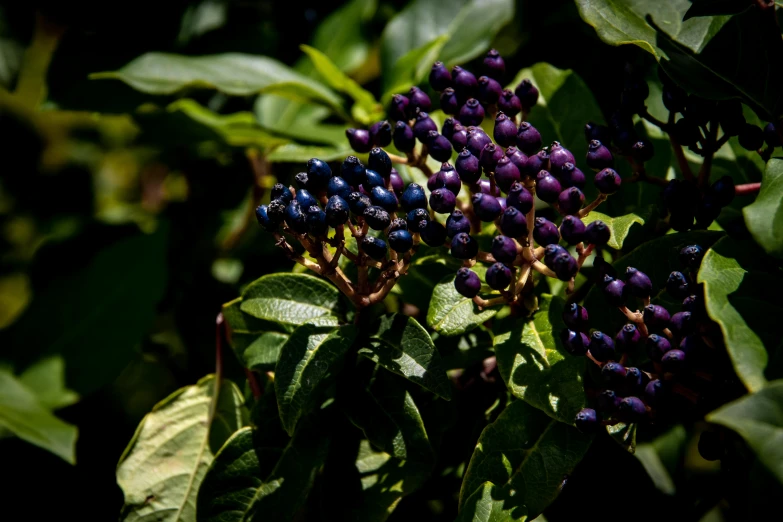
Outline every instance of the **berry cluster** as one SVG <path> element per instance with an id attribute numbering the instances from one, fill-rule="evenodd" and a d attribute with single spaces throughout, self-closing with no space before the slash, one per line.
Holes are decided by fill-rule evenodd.
<path id="1" fill-rule="evenodd" d="M 684 378 L 705 373 L 704 365 L 709 363 L 710 349 L 701 333 L 701 326 L 708 322 L 703 306 L 702 290 L 695 284 L 695 276 L 704 253 L 699 245 L 690 245 L 681 250 L 680 259 L 685 271 L 672 271 L 665 285 L 666 292 L 673 301 L 682 302 L 681 311 L 671 314 L 662 305 L 650 303 L 650 299 L 654 292 L 653 283 L 647 275 L 631 266 L 627 268 L 624 280 L 619 279 L 609 263 L 597 263 L 597 277 L 607 304 L 620 310 L 629 321 L 612 337 L 598 330 L 589 331 L 588 311 L 574 302 L 563 311 L 563 319 L 568 328 L 562 332 L 562 344 L 573 355 L 585 355 L 600 368 L 600 387 L 591 394 L 595 398 L 596 408 L 584 408 L 576 415 L 575 424 L 581 431 L 590 432 L 602 425 L 620 422 L 632 423 L 655 420 L 661 416 L 660 410 L 667 408 L 673 395 L 680 394 L 690 398 L 698 395 L 683 384 Z M 627 306 L 634 298 L 644 302 L 644 310 L 633 312 Z M 636 361 L 639 366 L 628 366 L 629 359 Z"/>

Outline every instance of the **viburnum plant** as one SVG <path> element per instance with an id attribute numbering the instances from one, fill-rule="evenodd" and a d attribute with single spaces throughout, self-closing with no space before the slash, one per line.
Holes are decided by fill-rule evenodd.
<path id="1" fill-rule="evenodd" d="M 621 19 L 608 2 L 577 1 L 581 14 L 607 43 L 623 44 L 616 27 L 653 32 L 633 41 L 662 61 L 652 67 L 627 63 L 607 126 L 599 111 L 579 106 L 558 90 L 569 81 L 585 90 L 582 80 L 542 64 L 513 75 L 496 49 L 467 64 L 434 62 L 425 81 L 388 95 L 384 114 L 344 131 L 354 155 L 308 159 L 289 183 L 277 182 L 254 212 L 259 225 L 297 266 L 291 273 L 270 273 L 247 285 L 217 318 L 217 374 L 164 400 L 143 422 L 117 468 L 120 484 L 127 484 L 125 518 L 152 516 L 174 506 L 178 520 L 386 520 L 399 505 L 403 513 L 407 495 L 433 495 L 459 521 L 531 520 L 543 514 L 557 519 L 556 499 L 574 476 L 590 480 L 585 455 L 605 439 L 638 457 L 659 488 L 668 488 L 682 463 L 660 448 L 693 440 L 702 461 L 734 466 L 741 455 L 783 481 L 783 462 L 779 450 L 783 393 L 779 342 L 772 339 L 776 290 L 781 289 L 781 162 L 771 157 L 782 142 L 781 109 L 754 80 L 736 84 L 706 51 L 658 30 L 656 16 Z M 727 14 L 695 1 L 687 18 L 726 22 L 732 13 L 747 37 L 747 18 L 768 31 L 774 21 L 775 4 L 759 1 Z M 221 377 L 225 341 L 232 347 L 247 376 L 247 396 Z M 161 489 L 157 479 L 173 476 L 194 453 L 200 461 L 190 480 L 174 490 Z M 763 179 L 739 179 L 725 164 L 767 165 Z M 182 443 L 163 428 L 174 424 L 202 434 Z M 576 132 L 555 118 L 569 112 L 586 116 Z M 614 13 L 596 22 L 596 11 Z M 710 86 L 711 73 L 725 83 Z"/>

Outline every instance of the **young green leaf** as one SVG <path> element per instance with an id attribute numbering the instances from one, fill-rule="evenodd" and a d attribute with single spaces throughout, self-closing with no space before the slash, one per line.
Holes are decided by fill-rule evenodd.
<path id="1" fill-rule="evenodd" d="M 280 354 L 275 370 L 275 388 L 282 425 L 289 434 L 293 434 L 298 419 L 304 414 L 315 399 L 315 394 L 336 364 L 340 362 L 351 346 L 356 335 L 356 329 L 352 324 L 335 329 L 330 327 L 321 327 L 306 323 L 294 331 L 280 350 Z"/>
<path id="2" fill-rule="evenodd" d="M 213 374 L 201 379 L 197 384 L 180 389 L 156 405 L 142 421 L 120 460 L 117 469 L 117 481 L 126 497 L 120 520 L 131 521 L 151 519 L 176 522 L 195 519 L 196 497 L 201 483 L 217 451 L 231 435 L 246 423 L 242 394 L 230 381 L 217 382 Z"/>
<path id="3" fill-rule="evenodd" d="M 562 325 L 563 299 L 544 294 L 539 299 L 539 308 L 528 320 L 521 320 L 511 332 L 497 336 L 495 340 L 495 349 L 499 370 L 511 393 L 543 411 L 552 418 L 570 425 L 578 411 L 585 407 L 584 377 L 585 359 L 569 355 L 562 346 L 559 333 L 563 326 L 558 326 L 556 332 L 553 325 Z"/>
<path id="4" fill-rule="evenodd" d="M 477 502 L 473 508 L 467 500 L 487 482 L 494 484 L 490 494 L 493 500 L 503 502 L 502 511 L 513 515 L 513 519 L 533 519 L 553 501 L 559 492 L 564 477 L 574 469 L 588 449 L 593 436 L 580 433 L 576 428 L 554 420 L 541 411 L 522 401 L 515 401 L 510 403 L 495 421 L 484 429 L 468 466 L 460 493 L 460 512 L 464 520 L 475 520 L 474 515 L 465 509 L 487 509 L 485 503 Z M 488 520 L 503 520 L 503 518 L 491 518 Z"/>
<path id="5" fill-rule="evenodd" d="M 618 250 L 622 249 L 623 243 L 630 231 L 631 227 L 635 224 L 645 225 L 644 219 L 638 215 L 633 213 L 617 217 L 612 217 L 592 210 L 586 217 L 582 219 L 585 225 L 597 220 L 600 220 L 607 224 L 611 232 L 611 236 L 609 242 L 607 243 L 609 247 L 614 248 Z"/>
<path id="6" fill-rule="evenodd" d="M 328 282 L 313 276 L 302 274 L 279 273 L 264 276 L 253 282 L 243 291 L 240 309 L 244 312 L 257 318 L 278 323 L 291 330 L 302 324 L 309 323 L 319 325 L 336 325 L 344 315 L 344 308 L 338 289 Z"/>
<path id="7" fill-rule="evenodd" d="M 402 376 L 447 400 L 451 399 L 451 386 L 439 355 L 429 334 L 414 318 L 398 314 L 391 314 L 380 317 L 370 328 L 369 342 L 360 349 L 359 353 L 387 369 Z"/>
<path id="8" fill-rule="evenodd" d="M 454 286 L 455 275 L 450 275 L 439 282 L 433 290 L 426 321 L 430 327 L 441 334 L 447 336 L 459 335 L 471 330 L 495 316 L 502 307 L 500 305 L 480 310 L 473 300 L 459 294 Z"/>
<path id="9" fill-rule="evenodd" d="M 743 209 L 746 224 L 755 241 L 769 254 L 779 259 L 783 259 L 783 201 L 780 196 L 783 192 L 783 160 L 771 159 L 768 163 L 764 172 L 760 191 L 755 201 Z"/>

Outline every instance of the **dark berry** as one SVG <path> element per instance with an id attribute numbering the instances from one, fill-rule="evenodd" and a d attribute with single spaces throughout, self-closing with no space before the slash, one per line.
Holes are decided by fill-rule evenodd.
<path id="1" fill-rule="evenodd" d="M 375 230 L 384 230 L 391 224 L 391 218 L 387 210 L 379 206 L 369 206 L 364 211 L 363 215 L 369 227 Z"/>
<path id="2" fill-rule="evenodd" d="M 527 214 L 533 207 L 534 202 L 532 194 L 519 182 L 514 182 L 508 190 L 507 201 L 508 206 L 515 208 L 524 214 Z"/>
<path id="3" fill-rule="evenodd" d="M 540 170 L 536 175 L 536 195 L 543 201 L 550 203 L 557 201 L 562 191 L 562 187 L 559 181 L 551 174 L 545 170 Z"/>
<path id="4" fill-rule="evenodd" d="M 691 332 L 695 326 L 693 323 L 691 312 L 685 311 L 675 313 L 671 316 L 669 326 L 672 332 L 677 336 L 685 335 Z"/>
<path id="5" fill-rule="evenodd" d="M 341 176 L 346 183 L 353 187 L 357 187 L 364 182 L 366 171 L 365 167 L 357 157 L 353 156 L 348 156 L 341 165 Z"/>
<path id="6" fill-rule="evenodd" d="M 718 120 L 723 131 L 727 136 L 736 136 L 741 130 L 746 121 L 743 112 L 741 103 L 737 100 L 728 100 L 719 102 L 717 112 Z"/>
<path id="7" fill-rule="evenodd" d="M 429 85 L 436 91 L 442 91 L 449 87 L 450 87 L 452 79 L 450 71 L 446 67 L 441 61 L 436 61 L 432 67 L 429 76 Z"/>
<path id="8" fill-rule="evenodd" d="M 503 156 L 498 161 L 495 167 L 495 178 L 497 185 L 503 192 L 507 192 L 510 188 L 512 184 L 520 180 L 520 172 L 516 166 L 507 156 Z"/>
<path id="9" fill-rule="evenodd" d="M 339 196 L 343 199 L 346 199 L 353 190 L 351 186 L 340 176 L 333 176 L 329 181 L 327 185 L 327 195 L 330 197 L 335 196 Z"/>
<path id="10" fill-rule="evenodd" d="M 720 207 L 725 207 L 732 201 L 735 195 L 735 188 L 734 181 L 727 175 L 720 178 L 712 184 L 708 190 L 708 195 L 712 196 L 714 203 Z"/>
<path id="11" fill-rule="evenodd" d="M 459 154 L 455 163 L 456 170 L 463 182 L 471 185 L 477 182 L 481 175 L 479 159 L 467 149 L 463 149 Z"/>
<path id="12" fill-rule="evenodd" d="M 655 334 L 652 334 L 648 336 L 646 343 L 648 356 L 653 362 L 660 362 L 664 354 L 671 350 L 671 345 L 666 337 Z"/>
<path id="13" fill-rule="evenodd" d="M 392 141 L 392 126 L 387 120 L 383 120 L 372 125 L 369 130 L 372 144 L 379 147 L 387 147 Z"/>
<path id="14" fill-rule="evenodd" d="M 535 154 L 541 147 L 542 143 L 542 138 L 538 130 L 529 123 L 527 122 L 522 122 L 519 126 L 517 136 L 517 147 L 528 156 Z"/>
<path id="15" fill-rule="evenodd" d="M 347 222 L 350 216 L 350 211 L 349 206 L 345 199 L 338 195 L 332 195 L 329 199 L 325 207 L 326 222 L 331 227 L 336 227 L 342 225 Z"/>
<path id="16" fill-rule="evenodd" d="M 382 177 L 386 178 L 390 175 L 392 168 L 392 161 L 386 152 L 379 147 L 375 147 L 370 150 L 367 169 L 377 171 Z"/>
<path id="17" fill-rule="evenodd" d="M 405 121 L 398 121 L 395 126 L 393 137 L 394 146 L 401 152 L 410 152 L 414 150 L 415 144 L 415 137 L 412 129 Z"/>
<path id="18" fill-rule="evenodd" d="M 577 413 L 574 422 L 574 424 L 579 431 L 585 434 L 595 433 L 601 428 L 601 423 L 597 415 L 596 411 L 590 408 L 584 408 Z"/>
<path id="19" fill-rule="evenodd" d="M 458 118 L 461 124 L 467 126 L 476 126 L 480 125 L 484 118 L 485 114 L 484 108 L 481 105 L 478 100 L 470 97 L 460 109 L 458 114 Z"/>
<path id="20" fill-rule="evenodd" d="M 494 140 L 503 147 L 509 147 L 516 144 L 518 129 L 514 121 L 507 117 L 503 112 L 499 112 L 496 117 L 493 132 Z"/>
<path id="21" fill-rule="evenodd" d="M 607 302 L 611 306 L 624 306 L 626 298 L 625 285 L 620 279 L 613 279 L 609 276 L 606 276 L 603 291 L 604 296 Z M 607 282 L 606 278 L 610 278 L 612 280 Z"/>
<path id="22" fill-rule="evenodd" d="M 616 278 L 617 274 L 615 269 L 611 264 L 604 260 L 602 256 L 598 255 L 594 257 L 593 264 L 593 271 L 595 272 L 596 282 L 603 289 L 605 276 L 609 276 L 612 279 Z M 607 281 L 607 283 L 611 281 Z"/>
<path id="23" fill-rule="evenodd" d="M 478 158 L 480 157 L 482 151 L 487 144 L 491 143 L 491 140 L 487 134 L 479 127 L 472 127 L 468 127 L 468 137 L 467 148 L 472 154 Z"/>
<path id="24" fill-rule="evenodd" d="M 572 245 L 575 245 L 583 241 L 586 228 L 583 222 L 577 217 L 569 214 L 568 216 L 564 217 L 559 229 L 561 237 L 568 243 Z"/>
<path id="25" fill-rule="evenodd" d="M 536 242 L 541 246 L 545 246 L 558 243 L 560 239 L 560 235 L 557 227 L 555 224 L 543 217 L 539 217 L 535 219 L 534 224 L 533 236 Z"/>
<path id="26" fill-rule="evenodd" d="M 426 93 L 416 86 L 412 86 L 408 94 L 409 104 L 408 110 L 414 114 L 417 109 L 421 112 L 428 113 L 432 107 L 430 98 Z"/>
<path id="27" fill-rule="evenodd" d="M 451 243 L 451 255 L 458 259 L 469 259 L 473 258 L 477 255 L 479 248 L 478 242 L 466 233 L 460 233 L 455 235 Z"/>
<path id="28" fill-rule="evenodd" d="M 306 216 L 307 226 L 308 224 L 308 230 L 312 235 L 317 236 L 324 234 L 328 229 L 325 212 L 317 205 L 313 205 L 308 208 Z"/>
<path id="29" fill-rule="evenodd" d="M 698 269 L 704 256 L 704 249 L 698 245 L 689 245 L 680 250 L 679 257 L 680 263 L 685 267 L 694 271 Z"/>
<path id="30" fill-rule="evenodd" d="M 256 208 L 255 213 L 258 222 L 266 231 L 271 231 L 275 230 L 278 226 L 280 222 L 274 222 L 269 218 L 268 213 L 268 205 L 261 205 Z"/>
<path id="31" fill-rule="evenodd" d="M 662 92 L 662 101 L 667 110 L 676 113 L 680 113 L 684 112 L 687 101 L 687 93 L 680 87 L 673 85 L 665 85 Z"/>
<path id="32" fill-rule="evenodd" d="M 461 105 L 459 102 L 457 95 L 453 89 L 449 87 L 442 92 L 440 96 L 440 102 L 441 110 L 446 114 L 454 116 L 458 114 Z"/>
<path id="33" fill-rule="evenodd" d="M 607 362 L 601 369 L 601 376 L 608 388 L 615 388 L 623 385 L 626 375 L 626 370 L 624 366 L 616 362 Z"/>
<path id="34" fill-rule="evenodd" d="M 302 209 L 309 209 L 309 207 L 318 204 L 316 199 L 312 196 L 308 190 L 304 189 L 298 189 L 295 200 L 301 205 Z"/>
<path id="35" fill-rule="evenodd" d="M 405 188 L 403 179 L 399 174 L 396 169 L 392 169 L 389 178 L 389 184 L 394 193 L 398 196 L 400 196 Z"/>
<path id="36" fill-rule="evenodd" d="M 586 162 L 589 167 L 595 171 L 598 171 L 606 168 L 610 168 L 614 166 L 614 159 L 610 150 L 598 140 L 592 140 L 589 144 L 586 158 Z"/>
<path id="37" fill-rule="evenodd" d="M 503 90 L 501 85 L 494 79 L 487 76 L 482 76 L 478 78 L 478 99 L 483 103 L 491 105 L 497 103 L 498 100 Z"/>
<path id="38" fill-rule="evenodd" d="M 673 271 L 669 276 L 666 285 L 667 292 L 673 297 L 677 299 L 683 299 L 690 295 L 690 286 L 685 276 L 681 272 Z"/>
<path id="39" fill-rule="evenodd" d="M 266 210 L 268 219 L 270 220 L 271 224 L 275 225 L 275 227 L 281 223 L 285 219 L 285 215 L 287 204 L 282 198 L 280 199 L 275 199 L 270 202 Z"/>
<path id="40" fill-rule="evenodd" d="M 565 281 L 569 281 L 575 276 L 578 271 L 578 265 L 576 260 L 570 254 L 566 253 L 564 254 L 560 254 L 554 258 L 552 265 L 552 269 L 555 273 L 558 279 Z"/>
<path id="41" fill-rule="evenodd" d="M 563 253 L 568 253 L 566 249 L 561 246 L 557 244 L 550 244 L 545 247 L 544 254 L 544 263 L 547 267 L 552 268 L 555 258 L 559 255 Z"/>
<path id="42" fill-rule="evenodd" d="M 695 211 L 688 209 L 673 209 L 669 219 L 669 224 L 674 231 L 683 232 L 689 230 L 693 227 L 693 223 L 695 215 Z"/>
<path id="43" fill-rule="evenodd" d="M 611 136 L 609 128 L 591 121 L 586 124 L 584 130 L 585 139 L 589 143 L 594 140 L 596 140 L 602 143 L 609 143 L 611 139 Z"/>
<path id="44" fill-rule="evenodd" d="M 696 295 L 691 295 L 684 298 L 682 304 L 682 310 L 690 312 L 693 314 L 699 309 L 700 301 L 699 297 Z"/>
<path id="45" fill-rule="evenodd" d="M 568 328 L 577 331 L 587 331 L 589 327 L 588 320 L 588 314 L 587 309 L 576 303 L 572 303 L 565 306 L 562 315 L 562 319 Z"/>
<path id="46" fill-rule="evenodd" d="M 381 174 L 371 169 L 367 169 L 365 173 L 365 179 L 361 187 L 369 194 L 374 187 L 385 187 L 386 185 L 385 180 Z"/>
<path id="47" fill-rule="evenodd" d="M 496 261 L 509 265 L 511 265 L 517 256 L 517 247 L 516 243 L 512 238 L 498 234 L 493 240 L 491 247 L 492 254 Z"/>
<path id="48" fill-rule="evenodd" d="M 395 213 L 398 207 L 398 202 L 396 197 L 393 193 L 382 187 L 378 186 L 372 188 L 370 195 L 370 198 L 374 205 L 380 206 L 390 213 Z"/>
<path id="49" fill-rule="evenodd" d="M 697 447 L 698 451 L 702 458 L 708 461 L 715 461 L 721 459 L 723 456 L 724 450 L 719 433 L 715 431 L 705 430 L 700 435 Z"/>
<path id="50" fill-rule="evenodd" d="M 385 241 L 379 238 L 367 235 L 362 239 L 361 246 L 363 251 L 370 257 L 376 260 L 381 260 L 385 259 L 387 251 L 387 245 Z"/>
<path id="51" fill-rule="evenodd" d="M 570 187 L 561 192 L 558 197 L 558 203 L 561 214 L 573 215 L 578 214 L 584 202 L 585 197 L 581 190 L 576 187 Z"/>
<path id="52" fill-rule="evenodd" d="M 628 267 L 626 270 L 626 277 L 625 281 L 626 285 L 626 290 L 632 295 L 639 298 L 649 297 L 652 292 L 652 283 L 650 279 L 647 275 L 633 267 Z"/>
<path id="53" fill-rule="evenodd" d="M 559 175 L 566 163 L 575 164 L 575 159 L 573 155 L 569 150 L 562 146 L 559 142 L 555 141 L 551 146 L 549 151 L 550 157 L 550 164 L 552 171 L 557 173 Z"/>
<path id="54" fill-rule="evenodd" d="M 327 163 L 317 158 L 310 158 L 307 163 L 307 172 L 310 184 L 317 189 L 322 189 L 326 187 L 329 180 L 333 176 L 331 169 Z"/>
<path id="55" fill-rule="evenodd" d="M 622 420 L 629 423 L 633 423 L 642 421 L 646 417 L 647 413 L 646 407 L 643 401 L 637 397 L 629 396 L 631 397 L 626 397 L 621 400 L 618 406 L 618 417 Z"/>
<path id="56" fill-rule="evenodd" d="M 467 132 L 466 128 L 457 122 L 454 126 L 454 130 L 450 139 L 450 141 L 455 151 L 460 151 L 464 149 L 467 145 Z"/>
<path id="57" fill-rule="evenodd" d="M 663 380 L 655 379 L 649 382 L 645 388 L 645 401 L 652 406 L 659 406 L 665 402 L 669 394 L 669 388 Z"/>
<path id="58" fill-rule="evenodd" d="M 742 128 L 738 135 L 738 139 L 741 146 L 747 150 L 755 151 L 761 148 L 764 142 L 764 133 L 758 126 L 747 123 Z"/>
<path id="59" fill-rule="evenodd" d="M 458 209 L 453 211 L 446 221 L 446 226 L 447 236 L 452 238 L 456 235 L 463 232 L 466 233 L 470 233 L 471 229 L 471 225 L 469 219 Z"/>
<path id="60" fill-rule="evenodd" d="M 665 372 L 672 373 L 677 373 L 683 370 L 686 364 L 686 354 L 682 351 L 677 349 L 673 349 L 666 352 L 661 359 L 661 364 Z"/>
<path id="61" fill-rule="evenodd" d="M 456 205 L 456 196 L 452 191 L 445 187 L 443 188 L 439 188 L 431 192 L 429 200 L 430 206 L 435 212 L 443 214 L 450 214 L 454 209 Z"/>
<path id="62" fill-rule="evenodd" d="M 352 213 L 358 216 L 362 216 L 365 210 L 372 205 L 372 203 L 369 197 L 359 192 L 353 192 L 348 196 L 347 200 L 350 209 Z"/>
<path id="63" fill-rule="evenodd" d="M 396 230 L 388 234 L 388 242 L 391 249 L 399 253 L 406 253 L 412 248 L 413 240 L 411 233 L 406 230 Z"/>
<path id="64" fill-rule="evenodd" d="M 572 163 L 565 163 L 559 174 L 560 181 L 563 188 L 575 187 L 580 189 L 580 190 L 584 188 L 586 180 L 584 173 Z"/>
<path id="65" fill-rule="evenodd" d="M 680 145 L 691 147 L 695 146 L 701 137 L 701 132 L 697 123 L 688 118 L 682 118 L 676 122 L 671 134 Z"/>
<path id="66" fill-rule="evenodd" d="M 504 152 L 502 148 L 491 142 L 485 145 L 481 152 L 479 159 L 481 167 L 483 168 L 485 173 L 494 172 L 496 166 L 499 160 L 504 156 Z"/>
<path id="67" fill-rule="evenodd" d="M 689 95 L 686 103 L 684 115 L 698 124 L 703 126 L 707 124 L 710 119 L 714 115 L 716 107 L 716 102 L 693 95 Z"/>
<path id="68" fill-rule="evenodd" d="M 632 154 L 634 159 L 638 162 L 643 163 L 651 160 L 654 155 L 654 148 L 651 142 L 642 140 L 643 141 L 637 141 L 632 147 Z"/>
<path id="69" fill-rule="evenodd" d="M 430 131 L 438 131 L 436 123 L 432 120 L 427 112 L 418 112 L 413 127 L 413 133 L 416 138 L 423 143 L 426 143 Z"/>
<path id="70" fill-rule="evenodd" d="M 512 91 L 508 89 L 502 90 L 502 92 L 497 104 L 499 111 L 501 111 L 513 118 L 522 111 L 522 105 L 518 96 Z"/>
<path id="71" fill-rule="evenodd" d="M 530 111 L 531 108 L 536 105 L 539 96 L 539 92 L 529 79 L 523 79 L 520 84 L 517 85 L 515 89 L 515 93 L 525 111 Z"/>
<path id="72" fill-rule="evenodd" d="M 696 359 L 704 349 L 705 345 L 701 338 L 701 336 L 697 334 L 691 334 L 683 336 L 678 346 L 679 351 L 683 352 L 686 356 L 692 359 Z"/>
<path id="73" fill-rule="evenodd" d="M 453 118 L 450 117 L 445 119 L 441 127 L 441 134 L 446 137 L 450 142 L 454 132 L 455 126 L 460 123 Z"/>
<path id="74" fill-rule="evenodd" d="M 512 279 L 512 271 L 502 263 L 496 262 L 487 269 L 486 276 L 486 281 L 488 285 L 491 288 L 495 290 L 502 290 L 508 287 Z"/>
<path id="75" fill-rule="evenodd" d="M 595 220 L 587 225 L 585 232 L 585 239 L 590 244 L 594 244 L 598 246 L 602 246 L 607 244 L 611 237 L 611 232 L 608 226 L 602 220 Z"/>
<path id="76" fill-rule="evenodd" d="M 357 129 L 352 128 L 346 129 L 345 133 L 351 147 L 355 151 L 361 153 L 367 153 L 372 147 L 372 140 L 369 131 L 364 129 Z"/>
<path id="77" fill-rule="evenodd" d="M 469 268 L 463 267 L 458 270 L 454 282 L 455 288 L 463 297 L 472 298 L 479 294 L 481 283 L 479 276 Z"/>
<path id="78" fill-rule="evenodd" d="M 577 356 L 581 356 L 587 353 L 589 342 L 588 336 L 582 332 L 570 330 L 563 330 L 561 333 L 561 340 L 564 347 L 569 354 Z"/>
<path id="79" fill-rule="evenodd" d="M 626 389 L 635 394 L 644 392 L 646 376 L 639 368 L 633 367 L 628 367 L 626 370 L 626 380 L 625 385 Z"/>
<path id="80" fill-rule="evenodd" d="M 485 56 L 483 62 L 483 70 L 485 71 L 486 75 L 496 80 L 501 81 L 505 73 L 505 63 L 502 57 L 496 49 L 490 49 Z"/>
<path id="81" fill-rule="evenodd" d="M 477 94 L 478 88 L 478 83 L 476 77 L 470 72 L 458 66 L 454 66 L 452 69 L 452 85 L 460 99 L 465 100 L 472 97 Z"/>
<path id="82" fill-rule="evenodd" d="M 506 155 L 515 165 L 521 174 L 526 171 L 527 157 L 524 153 L 519 150 L 515 145 L 513 145 L 506 148 Z"/>
<path id="83" fill-rule="evenodd" d="M 415 231 L 419 231 L 421 223 L 429 220 L 430 218 L 428 211 L 427 213 L 426 207 L 421 207 L 408 211 L 407 218 L 409 229 Z"/>
<path id="84" fill-rule="evenodd" d="M 610 414 L 615 413 L 621 400 L 614 390 L 605 390 L 598 394 L 597 398 L 598 408 L 603 412 Z"/>
<path id="85" fill-rule="evenodd" d="M 400 203 L 403 209 L 407 212 L 418 208 L 427 209 L 427 198 L 424 189 L 419 185 L 415 183 L 410 183 L 405 190 L 400 198 Z"/>
<path id="86" fill-rule="evenodd" d="M 632 352 L 641 344 L 642 340 L 641 334 L 635 324 L 631 323 L 628 323 L 621 328 L 615 337 L 615 344 L 618 349 L 623 352 Z"/>
<path id="87" fill-rule="evenodd" d="M 409 115 L 408 108 L 409 100 L 401 94 L 395 94 L 392 98 L 389 104 L 389 116 L 393 120 L 407 120 Z"/>
<path id="88" fill-rule="evenodd" d="M 427 138 L 427 145 L 429 153 L 436 161 L 446 162 L 451 158 L 452 152 L 452 146 L 448 139 L 435 131 L 430 131 Z"/>
<path id="89" fill-rule="evenodd" d="M 408 230 L 408 225 L 406 220 L 402 218 L 394 218 L 391 222 L 388 231 L 390 233 L 399 230 Z"/>
<path id="90" fill-rule="evenodd" d="M 493 195 L 498 199 L 501 195 L 500 189 L 496 184 L 494 190 L 494 194 L 492 194 L 492 185 L 489 179 L 481 179 L 477 185 L 480 193 L 487 195 Z M 503 210 L 501 205 L 501 211 Z"/>
<path id="91" fill-rule="evenodd" d="M 281 183 L 276 183 L 273 187 L 270 195 L 272 200 L 279 199 L 287 205 L 293 198 L 293 194 L 289 188 Z"/>
<path id="92" fill-rule="evenodd" d="M 765 127 L 763 132 L 765 141 L 768 146 L 773 149 L 780 146 L 781 144 L 780 136 L 777 131 L 775 124 L 770 122 Z"/>
<path id="93" fill-rule="evenodd" d="M 481 193 L 477 193 L 471 198 L 473 209 L 475 214 L 481 221 L 488 222 L 492 222 L 500 216 L 502 209 L 496 197 Z"/>
<path id="94" fill-rule="evenodd" d="M 668 327 L 670 316 L 669 312 L 663 307 L 659 305 L 651 304 L 644 307 L 643 315 L 645 324 L 654 328 L 664 328 Z"/>
<path id="95" fill-rule="evenodd" d="M 593 358 L 601 362 L 605 362 L 616 359 L 616 355 L 614 343 L 610 337 L 599 331 L 594 331 L 590 337 L 589 350 Z"/>
<path id="96" fill-rule="evenodd" d="M 434 219 L 432 220 L 421 222 L 419 229 L 421 238 L 424 243 L 432 247 L 443 246 L 446 239 L 446 231 L 444 226 Z"/>
<path id="97" fill-rule="evenodd" d="M 503 234 L 510 237 L 519 238 L 528 235 L 528 228 L 525 214 L 524 214 L 514 207 L 508 206 L 503 212 L 501 216 L 500 229 Z"/>

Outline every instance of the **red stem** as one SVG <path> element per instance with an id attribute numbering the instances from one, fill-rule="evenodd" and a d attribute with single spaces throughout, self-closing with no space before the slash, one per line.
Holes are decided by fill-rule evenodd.
<path id="1" fill-rule="evenodd" d="M 735 194 L 738 195 L 752 194 L 758 192 L 761 187 L 761 182 L 754 183 L 750 183 L 738 185 L 735 186 Z"/>

